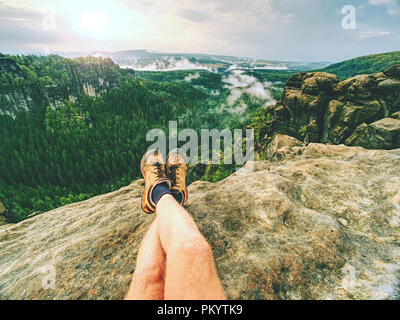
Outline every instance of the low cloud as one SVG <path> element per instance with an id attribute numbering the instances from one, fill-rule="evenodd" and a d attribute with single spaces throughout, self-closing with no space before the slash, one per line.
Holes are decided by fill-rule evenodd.
<path id="1" fill-rule="evenodd" d="M 265 105 L 275 104 L 273 103 L 277 102 L 273 99 L 269 89 L 272 85 L 272 83 L 268 82 L 261 83 L 258 79 L 252 76 L 246 74 L 241 70 L 234 70 L 227 76 L 221 79 L 223 83 L 225 83 L 224 87 L 230 90 L 230 94 L 227 99 L 228 110 L 233 113 L 241 113 L 245 111 L 247 107 L 243 102 L 238 104 L 243 95 L 247 94 L 251 97 L 256 99 L 263 100 Z"/>
<path id="2" fill-rule="evenodd" d="M 192 80 L 199 79 L 200 77 L 200 73 L 198 72 L 194 74 L 189 74 L 189 75 L 185 77 L 184 81 L 188 82 L 189 84 Z"/>
<path id="3" fill-rule="evenodd" d="M 134 61 L 128 65 L 121 65 L 121 67 L 126 68 L 130 68 L 139 71 L 165 71 L 186 70 L 206 70 L 212 72 L 216 72 L 211 68 L 209 68 L 204 65 L 196 63 L 191 62 L 186 58 L 182 57 L 178 59 L 171 57 L 166 57 L 151 62 L 147 64 L 145 64 L 139 60 Z"/>

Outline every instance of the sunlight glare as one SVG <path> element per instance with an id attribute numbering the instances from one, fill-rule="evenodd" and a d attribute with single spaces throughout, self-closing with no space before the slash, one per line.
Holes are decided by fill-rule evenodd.
<path id="1" fill-rule="evenodd" d="M 77 25 L 80 31 L 83 33 L 93 37 L 102 38 L 104 37 L 110 26 L 110 16 L 106 13 L 102 11 L 93 11 L 85 10 L 78 13 Z"/>

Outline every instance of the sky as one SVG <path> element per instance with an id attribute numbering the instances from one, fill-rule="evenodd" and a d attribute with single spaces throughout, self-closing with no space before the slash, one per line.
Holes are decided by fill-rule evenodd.
<path id="1" fill-rule="evenodd" d="M 325 61 L 334 62 L 369 54 L 400 50 L 400 0 L 0 0 L 0 52 L 13 54 L 30 53 L 110 51 L 145 49 L 166 52 L 219 54 L 253 58 L 286 61 Z"/>

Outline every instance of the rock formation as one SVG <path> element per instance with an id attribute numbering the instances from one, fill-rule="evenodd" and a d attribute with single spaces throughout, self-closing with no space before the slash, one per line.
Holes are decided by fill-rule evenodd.
<path id="1" fill-rule="evenodd" d="M 261 131 L 261 144 L 268 143 L 275 133 L 283 133 L 310 142 L 319 142 L 333 144 L 344 144 L 369 148 L 395 149 L 400 147 L 400 122 L 399 118 L 400 106 L 400 65 L 395 65 L 386 71 L 371 75 L 360 75 L 340 82 L 336 76 L 325 72 L 299 73 L 291 76 L 286 85 L 281 101 L 275 105 L 267 107 L 265 111 L 268 119 Z"/>
<path id="2" fill-rule="evenodd" d="M 189 187 L 190 195 L 187 208 L 212 246 L 217 268 L 228 297 L 234 299 L 400 299 L 400 150 L 369 150 L 359 147 L 336 146 L 312 143 L 307 146 L 281 135 L 270 146 L 270 161 L 250 163 L 220 183 L 196 182 Z M 135 260 L 139 244 L 153 218 L 141 212 L 139 203 L 144 181 L 140 180 L 115 192 L 53 210 L 16 224 L 0 226 L 0 299 L 122 299 L 127 289 L 135 266 Z M 330 90 L 330 81 L 326 81 L 326 90 Z"/>
<path id="3" fill-rule="evenodd" d="M 376 149 L 380 148 L 389 149 L 396 148 L 400 148 L 400 119 L 385 118 L 372 123 L 368 125 L 364 123 L 359 126 L 355 129 L 353 133 L 346 141 L 346 145 L 358 145 Z"/>
<path id="4" fill-rule="evenodd" d="M 55 107 L 62 105 L 65 100 L 74 100 L 78 96 L 84 94 L 94 96 L 99 94 L 110 88 L 114 88 L 120 85 L 121 79 L 120 73 L 127 77 L 134 76 L 134 71 L 128 69 L 124 70 L 119 68 L 111 59 L 104 59 L 100 62 L 91 62 L 76 60 L 72 60 L 68 67 L 69 77 L 67 79 L 55 79 L 56 84 L 44 86 L 38 82 L 28 85 L 11 85 L 7 87 L 0 87 L 0 114 L 7 114 L 13 116 L 18 112 L 29 110 L 38 105 L 46 104 Z M 4 57 L 0 57 L 0 77 L 4 75 L 9 74 L 16 78 L 23 80 L 25 76 L 22 70 L 12 59 Z"/>

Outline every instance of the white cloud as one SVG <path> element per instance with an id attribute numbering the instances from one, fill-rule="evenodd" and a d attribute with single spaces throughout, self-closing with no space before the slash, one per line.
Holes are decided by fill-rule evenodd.
<path id="1" fill-rule="evenodd" d="M 190 83 L 193 80 L 198 79 L 200 78 L 200 74 L 201 73 L 197 72 L 194 74 L 190 74 L 184 78 L 184 82 L 185 81 Z"/>
<path id="2" fill-rule="evenodd" d="M 227 104 L 230 108 L 231 112 L 238 113 L 242 112 L 248 107 L 242 102 L 239 107 L 235 105 L 245 93 L 252 97 L 260 100 L 264 100 L 266 105 L 274 104 L 275 102 L 270 93 L 269 88 L 273 84 L 269 82 L 262 83 L 256 78 L 252 76 L 247 75 L 241 70 L 234 70 L 227 76 L 222 78 L 222 82 L 226 84 L 224 87 L 230 90 L 230 94 L 227 99 Z"/>
<path id="3" fill-rule="evenodd" d="M 128 68 L 140 71 L 164 71 L 185 70 L 206 70 L 212 72 L 216 72 L 213 69 L 197 63 L 191 63 L 188 59 L 183 57 L 179 58 L 165 57 L 160 59 L 150 62 L 146 64 L 137 59 L 132 59 L 129 65 L 121 65 L 122 68 Z M 190 80 L 190 81 L 197 78 L 194 75 Z"/>
<path id="4" fill-rule="evenodd" d="M 113 51 L 137 49 L 150 49 L 166 52 L 200 52 L 285 61 L 338 61 L 375 52 L 384 52 L 398 50 L 398 15 L 400 11 L 400 0 L 355 0 L 353 5 L 362 4 L 358 6 L 359 18 L 357 25 L 357 32 L 347 32 L 341 29 L 340 1 L 312 0 L 296 1 L 292 0 L 90 0 L 0 0 L 0 42 L 2 51 L 12 51 L 17 48 L 28 51 L 46 48 L 52 51 Z M 87 10 L 93 10 L 106 13 L 110 18 L 109 26 L 104 31 L 104 37 L 97 37 L 87 33 L 79 22 L 78 13 Z M 56 10 L 57 25 L 56 30 L 43 31 L 40 23 L 49 4 Z M 391 33 L 386 38 L 384 33 L 369 33 L 361 35 L 362 31 L 384 30 Z M 363 41 L 374 36 L 376 41 Z M 367 28 L 361 28 L 363 21 Z M 15 12 L 9 12 L 11 7 Z"/>
<path id="5" fill-rule="evenodd" d="M 390 32 L 382 31 L 372 31 L 370 32 L 363 32 L 360 34 L 360 38 L 363 39 L 371 38 L 376 37 L 381 37 L 390 35 Z"/>
<path id="6" fill-rule="evenodd" d="M 388 13 L 392 15 L 399 13 L 400 13 L 400 8 L 399 1 L 397 0 L 369 0 L 369 3 L 372 5 L 381 6 L 385 6 L 387 10 Z"/>

